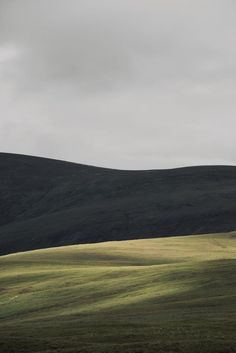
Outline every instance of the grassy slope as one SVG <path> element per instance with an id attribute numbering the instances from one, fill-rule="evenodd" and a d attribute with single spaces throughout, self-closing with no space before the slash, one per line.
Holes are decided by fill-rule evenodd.
<path id="1" fill-rule="evenodd" d="M 236 322 L 236 280 L 235 276 L 236 262 L 236 233 L 229 234 L 129 241 L 64 247 L 9 255 L 0 258 L 0 353 L 8 353 L 61 352 L 65 353 L 86 352 L 92 353 L 103 352 L 137 352 L 229 353 L 236 352 L 235 326 Z"/>

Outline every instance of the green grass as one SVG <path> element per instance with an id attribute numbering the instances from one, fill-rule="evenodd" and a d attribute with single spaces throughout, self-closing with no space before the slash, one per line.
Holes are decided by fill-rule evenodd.
<path id="1" fill-rule="evenodd" d="M 231 353 L 236 352 L 236 340 L 235 336 L 236 320 L 236 233 L 226 234 L 167 238 L 104 243 L 91 245 L 70 246 L 10 255 L 0 257 L 0 353 L 6 353 L 129 353 Z"/>

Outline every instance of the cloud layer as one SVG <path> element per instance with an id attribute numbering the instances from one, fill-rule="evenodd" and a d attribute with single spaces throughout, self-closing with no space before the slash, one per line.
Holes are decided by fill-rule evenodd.
<path id="1" fill-rule="evenodd" d="M 236 6 L 234 1 L 206 0 L 195 1 L 147 0 L 94 1 L 90 0 L 0 0 L 0 150 L 5 151 L 38 155 L 109 167 L 133 169 L 140 168 L 163 168 L 199 164 L 236 164 L 234 131 L 236 127 L 236 49 L 234 42 L 236 31 Z"/>

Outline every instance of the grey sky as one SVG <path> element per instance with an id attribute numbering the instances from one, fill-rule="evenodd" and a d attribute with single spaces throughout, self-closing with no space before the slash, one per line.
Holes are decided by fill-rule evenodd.
<path id="1" fill-rule="evenodd" d="M 236 4 L 234 0 L 171 0 L 83 0 L 0 0 L 0 150 L 69 160 L 82 163 L 126 169 L 161 168 L 202 164 L 236 164 L 236 44 Z"/>

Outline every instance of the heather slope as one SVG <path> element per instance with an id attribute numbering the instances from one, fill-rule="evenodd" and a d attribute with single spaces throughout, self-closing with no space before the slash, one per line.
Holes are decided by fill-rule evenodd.
<path id="1" fill-rule="evenodd" d="M 229 231 L 236 229 L 236 168 L 219 166 L 205 167 L 196 167 L 167 170 L 137 171 L 125 171 L 106 169 L 41 158 L 1 153 L 0 158 L 0 254 L 64 245 L 128 239 Z"/>

